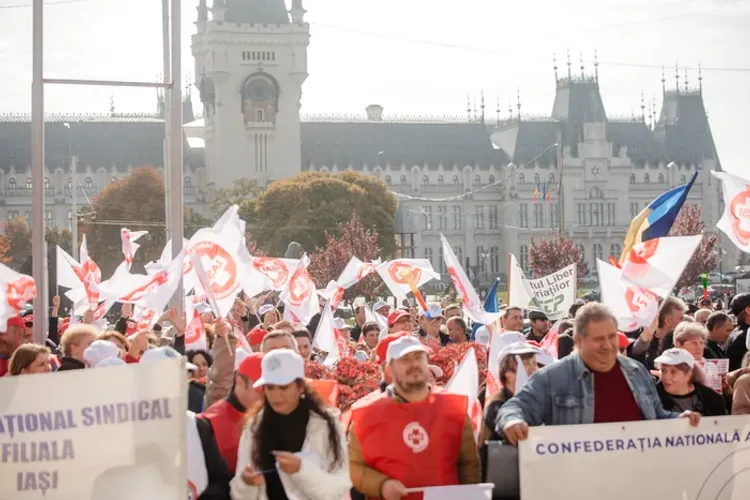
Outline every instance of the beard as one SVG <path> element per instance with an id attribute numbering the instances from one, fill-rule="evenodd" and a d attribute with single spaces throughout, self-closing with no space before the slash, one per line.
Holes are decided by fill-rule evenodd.
<path id="1" fill-rule="evenodd" d="M 399 388 L 402 392 L 407 394 L 421 391 L 425 389 L 428 385 L 426 380 L 422 381 L 416 382 L 409 382 L 398 384 Z"/>

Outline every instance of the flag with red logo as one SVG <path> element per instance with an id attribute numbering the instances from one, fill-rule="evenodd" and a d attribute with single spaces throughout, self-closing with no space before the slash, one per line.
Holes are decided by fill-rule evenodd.
<path id="1" fill-rule="evenodd" d="M 264 292 L 271 291 L 281 292 L 287 287 L 292 276 L 300 264 L 300 260 L 269 257 L 252 257 L 246 248 L 239 251 L 242 272 L 239 277 L 244 293 L 250 297 L 254 297 Z"/>
<path id="2" fill-rule="evenodd" d="M 102 280 L 101 272 L 98 266 L 88 254 L 85 233 L 82 238 L 79 254 L 79 262 L 77 262 L 65 252 L 58 252 L 58 256 L 62 256 L 66 261 L 82 285 L 90 308 L 93 309 L 97 307 L 100 301 L 100 291 L 99 286 Z"/>
<path id="3" fill-rule="evenodd" d="M 722 182 L 723 198 L 725 205 L 724 213 L 717 224 L 717 228 L 722 231 L 742 252 L 750 253 L 750 180 L 725 172 L 711 171 L 711 174 Z"/>
<path id="4" fill-rule="evenodd" d="M 137 231 L 133 232 L 125 228 L 121 228 L 121 234 L 122 250 L 126 264 L 130 268 L 134 259 L 134 256 L 140 245 L 136 243 L 138 239 L 148 233 L 147 231 Z"/>
<path id="5" fill-rule="evenodd" d="M 455 371 L 453 377 L 445 384 L 445 390 L 457 394 L 465 395 L 468 400 L 467 412 L 470 418 L 474 432 L 474 438 L 478 441 L 480 431 L 482 427 L 482 408 L 478 399 L 479 371 L 474 349 L 470 348 L 466 353 Z"/>
<path id="6" fill-rule="evenodd" d="M 623 332 L 633 331 L 640 327 L 649 327 L 659 312 L 659 296 L 651 290 L 642 288 L 623 279 L 623 270 L 601 260 L 597 260 L 597 269 L 600 285 L 601 301 L 609 306 L 618 321 L 618 329 Z"/>
<path id="7" fill-rule="evenodd" d="M 300 260 L 299 265 L 290 278 L 288 284 L 281 293 L 278 300 L 285 303 L 285 313 L 287 309 L 302 323 L 306 325 L 320 310 L 320 304 L 317 292 L 316 287 L 308 271 L 308 268 L 310 260 L 306 253 Z"/>
<path id="8" fill-rule="evenodd" d="M 185 316 L 186 320 L 185 337 L 185 350 L 206 350 L 207 346 L 206 331 L 200 314 L 197 307 L 198 303 L 203 302 L 204 298 L 194 295 L 185 297 Z"/>
<path id="9" fill-rule="evenodd" d="M 463 309 L 466 315 L 474 321 L 483 324 L 492 324 L 501 317 L 503 313 L 498 312 L 494 313 L 489 313 L 484 310 L 483 304 L 467 276 L 458 259 L 452 249 L 445 236 L 441 234 L 441 238 L 443 251 L 443 255 L 448 272 L 456 290 L 463 303 Z"/>
<path id="10" fill-rule="evenodd" d="M 329 303 L 326 303 L 323 308 L 317 328 L 312 343 L 312 347 L 328 354 L 323 361 L 324 366 L 334 366 L 343 356 L 334 323 L 333 312 Z"/>
<path id="11" fill-rule="evenodd" d="M 7 328 L 7 320 L 12 317 L 19 315 L 22 310 L 36 297 L 36 288 L 34 279 L 29 276 L 18 273 L 0 263 L 0 332 L 5 332 Z"/>
<path id="12" fill-rule="evenodd" d="M 702 239 L 702 234 L 692 236 L 676 236 L 651 239 L 637 244 L 629 251 L 621 265 L 622 271 L 622 279 L 636 286 L 650 291 L 662 297 L 666 297 L 670 295 Z"/>
<path id="13" fill-rule="evenodd" d="M 409 283 L 411 277 L 417 289 L 433 279 L 440 279 L 439 273 L 435 272 L 429 260 L 425 259 L 395 259 L 395 260 L 384 262 L 375 268 L 388 288 L 400 304 L 411 290 Z"/>

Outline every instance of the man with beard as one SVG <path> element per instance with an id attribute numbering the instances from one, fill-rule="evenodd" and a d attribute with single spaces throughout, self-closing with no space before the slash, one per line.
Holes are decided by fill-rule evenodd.
<path id="1" fill-rule="evenodd" d="M 350 475 L 355 488 L 367 497 L 388 500 L 399 499 L 406 495 L 406 489 L 411 488 L 479 483 L 481 478 L 479 460 L 471 423 L 467 414 L 467 397 L 445 392 L 432 392 L 428 383 L 428 369 L 427 348 L 414 336 L 402 336 L 389 344 L 386 357 L 386 369 L 390 372 L 393 382 L 380 397 L 363 406 L 353 409 L 349 441 Z"/>

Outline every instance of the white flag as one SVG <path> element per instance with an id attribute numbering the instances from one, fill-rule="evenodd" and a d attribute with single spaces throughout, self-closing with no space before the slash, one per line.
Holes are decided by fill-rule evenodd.
<path id="1" fill-rule="evenodd" d="M 280 301 L 285 303 L 285 315 L 288 312 L 304 324 L 308 323 L 314 315 L 320 312 L 320 304 L 314 283 L 307 270 L 309 263 L 309 258 L 306 253 L 300 260 L 299 265 L 290 278 L 288 284 L 281 293 L 279 297 Z"/>
<path id="2" fill-rule="evenodd" d="M 501 317 L 503 313 L 489 313 L 484 310 L 483 304 L 466 274 L 460 262 L 456 256 L 446 238 L 441 233 L 441 238 L 444 258 L 447 269 L 456 290 L 462 301 L 465 314 L 474 321 L 483 324 L 491 324 Z"/>
<path id="3" fill-rule="evenodd" d="M 136 242 L 139 238 L 148 233 L 147 231 L 140 231 L 132 232 L 126 228 L 121 228 L 121 235 L 122 249 L 125 261 L 128 265 L 129 269 L 132 265 L 133 260 L 136 252 L 140 246 Z"/>
<path id="4" fill-rule="evenodd" d="M 7 320 L 12 317 L 19 315 L 22 310 L 36 297 L 36 288 L 34 279 L 30 277 L 16 272 L 4 265 L 0 263 L 0 332 L 5 332 L 7 329 Z"/>
<path id="5" fill-rule="evenodd" d="M 423 492 L 423 500 L 491 500 L 494 484 L 486 483 L 481 484 L 443 486 L 407 489 L 407 492 L 412 493 Z"/>
<path id="6" fill-rule="evenodd" d="M 323 308 L 318 326 L 313 339 L 312 347 L 324 352 L 328 353 L 323 363 L 326 366 L 332 366 L 336 364 L 341 357 L 339 351 L 339 346 L 337 338 L 332 309 L 327 302 Z"/>
<path id="7" fill-rule="evenodd" d="M 716 227 L 724 232 L 731 241 L 740 249 L 746 253 L 750 253 L 750 180 L 725 172 L 710 172 L 722 182 L 723 194 L 723 199 L 725 203 L 725 210 Z"/>
<path id="8" fill-rule="evenodd" d="M 406 299 L 406 294 L 412 291 L 409 285 L 408 277 L 410 272 L 417 289 L 433 279 L 440 279 L 439 273 L 435 272 L 429 260 L 425 259 L 397 259 L 392 261 L 384 262 L 375 268 L 391 292 L 397 299 L 399 303 Z"/>
<path id="9" fill-rule="evenodd" d="M 543 312 L 550 320 L 557 320 L 565 314 L 575 302 L 576 298 L 577 276 L 577 264 L 572 264 L 549 275 L 536 279 L 527 279 L 524 274 L 514 255 L 510 255 L 510 261 L 509 296 L 507 305 Z"/>
<path id="10" fill-rule="evenodd" d="M 658 296 L 652 291 L 638 287 L 622 278 L 623 270 L 600 260 L 597 260 L 597 271 L 600 283 L 601 301 L 611 308 L 618 322 L 618 330 L 625 332 L 631 332 L 640 327 L 647 327 L 651 325 L 659 310 Z"/>
<path id="11" fill-rule="evenodd" d="M 627 255 L 622 265 L 622 279 L 627 281 L 641 288 L 650 290 L 662 297 L 669 296 L 701 241 L 703 235 L 681 236 L 657 238 L 645 241 L 634 246 Z"/>
<path id="12" fill-rule="evenodd" d="M 452 377 L 445 386 L 445 390 L 457 394 L 465 395 L 468 400 L 467 413 L 470 418 L 474 432 L 475 441 L 478 441 L 480 431 L 482 427 L 482 408 L 478 399 L 479 375 L 478 366 L 474 349 L 470 348 L 466 353 L 454 373 Z"/>

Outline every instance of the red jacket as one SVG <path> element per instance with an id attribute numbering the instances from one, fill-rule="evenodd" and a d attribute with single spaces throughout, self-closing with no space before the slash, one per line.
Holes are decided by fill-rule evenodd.
<path id="1" fill-rule="evenodd" d="M 231 472 L 236 471 L 239 441 L 241 436 L 243 423 L 244 423 L 245 412 L 238 409 L 226 399 L 222 399 L 213 404 L 201 414 L 197 417 L 208 420 L 211 424 L 218 447 Z"/>

